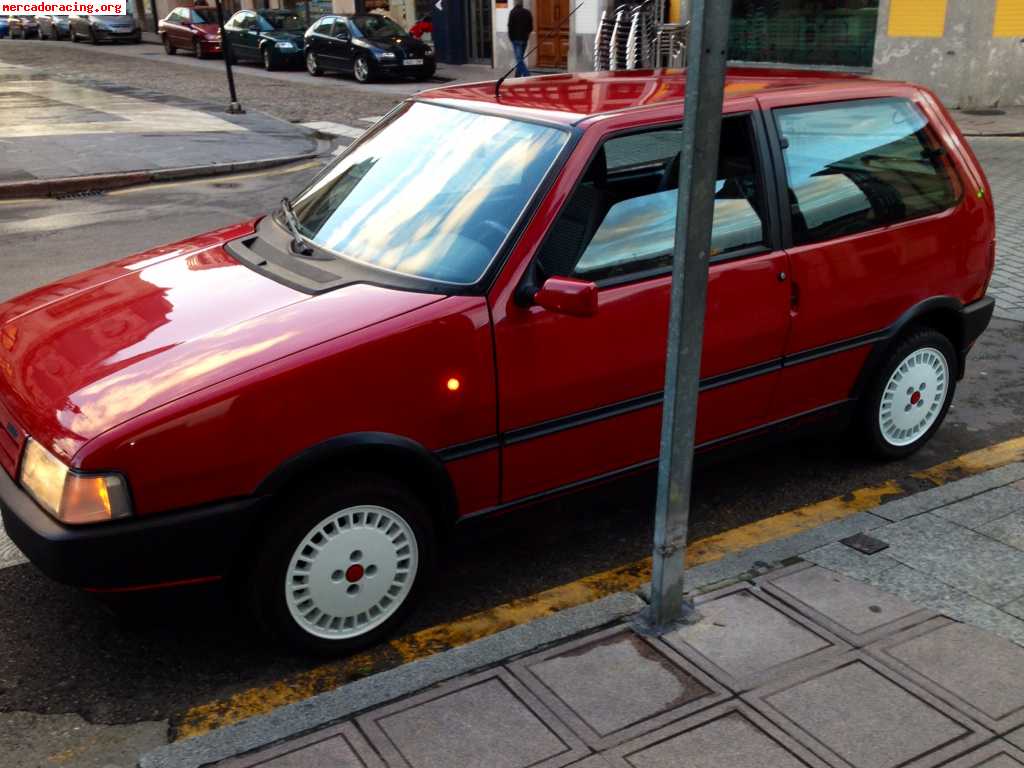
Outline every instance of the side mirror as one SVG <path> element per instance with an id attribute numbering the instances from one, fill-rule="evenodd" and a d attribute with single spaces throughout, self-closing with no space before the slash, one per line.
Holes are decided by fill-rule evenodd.
<path id="1" fill-rule="evenodd" d="M 588 281 L 565 277 L 551 277 L 546 280 L 543 285 L 533 298 L 534 303 L 550 311 L 574 316 L 587 317 L 596 314 L 598 307 L 598 289 L 595 283 Z"/>

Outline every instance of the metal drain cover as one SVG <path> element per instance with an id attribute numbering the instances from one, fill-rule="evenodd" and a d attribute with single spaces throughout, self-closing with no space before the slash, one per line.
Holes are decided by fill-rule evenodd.
<path id="1" fill-rule="evenodd" d="M 867 555 L 873 555 L 890 547 L 888 543 L 863 533 L 860 533 L 853 536 L 840 540 L 841 543 L 855 550 Z"/>

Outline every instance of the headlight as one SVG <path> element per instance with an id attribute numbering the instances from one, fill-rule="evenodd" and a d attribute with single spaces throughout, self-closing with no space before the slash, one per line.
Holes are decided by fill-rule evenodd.
<path id="1" fill-rule="evenodd" d="M 20 474 L 20 483 L 44 509 L 61 522 L 68 524 L 79 524 L 101 522 L 129 516 L 131 512 L 127 486 L 123 478 L 117 474 L 99 475 L 80 475 L 70 471 L 66 465 L 33 440 L 29 439 L 26 446 Z"/>
<path id="2" fill-rule="evenodd" d="M 290 50 L 295 48 L 295 46 L 292 42 L 284 41 L 276 42 L 277 48 L 284 50 Z"/>
<path id="3" fill-rule="evenodd" d="M 374 49 L 373 52 L 377 58 L 384 59 L 392 59 L 396 58 L 395 53 L 378 49 Z"/>

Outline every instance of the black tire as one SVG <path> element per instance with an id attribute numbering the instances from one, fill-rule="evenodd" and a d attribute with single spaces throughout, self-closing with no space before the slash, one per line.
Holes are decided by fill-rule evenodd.
<path id="1" fill-rule="evenodd" d="M 162 42 L 165 54 L 168 55 L 173 55 L 176 53 L 176 49 L 172 43 L 166 34 L 162 36 Z"/>
<path id="2" fill-rule="evenodd" d="M 76 44 L 80 42 L 77 33 L 73 28 L 69 28 L 69 38 L 71 42 Z"/>
<path id="3" fill-rule="evenodd" d="M 415 494 L 393 480 L 380 475 L 360 473 L 313 485 L 309 490 L 284 500 L 279 512 L 281 518 L 265 532 L 261 551 L 255 559 L 248 579 L 250 604 L 261 625 L 273 636 L 299 651 L 321 655 L 346 654 L 377 643 L 392 634 L 412 609 L 423 591 L 433 567 L 436 544 L 433 524 L 426 506 Z M 402 519 L 413 533 L 418 562 L 411 586 L 386 619 L 356 636 L 328 638 L 312 634 L 291 614 L 286 595 L 289 569 L 302 541 L 334 515 L 361 505 L 380 507 Z M 339 570 L 334 571 L 329 584 L 323 577 L 324 570 L 311 563 L 306 583 L 315 590 L 316 586 L 349 590 L 359 584 L 349 583 L 347 570 L 343 579 Z M 330 568 L 346 566 L 350 559 L 343 557 L 324 561 Z M 332 624 L 341 617 L 332 617 L 321 632 L 338 631 Z M 329 614 L 311 610 L 315 621 L 324 621 Z M 371 585 L 369 553 L 366 558 L 366 585 Z M 330 538 L 345 550 L 343 539 Z M 367 528 L 375 535 L 377 530 L 372 525 Z M 381 577 L 388 572 L 383 563 Z M 321 579 L 314 581 L 319 572 Z"/>
<path id="4" fill-rule="evenodd" d="M 311 51 L 307 51 L 305 57 L 306 68 L 308 73 L 313 76 L 318 77 L 324 75 L 324 70 L 319 65 L 316 59 L 315 53 Z"/>
<path id="5" fill-rule="evenodd" d="M 958 356 L 948 337 L 932 328 L 919 328 L 909 332 L 894 346 L 873 375 L 861 401 L 858 423 L 861 438 L 868 451 L 876 457 L 885 460 L 901 459 L 914 453 L 926 444 L 940 427 L 954 398 L 959 371 Z M 889 413 L 898 415 L 902 412 L 915 415 L 920 408 L 921 420 L 903 429 L 890 418 L 889 434 L 883 431 L 882 405 L 885 396 Z M 928 389 L 922 378 L 933 378 L 939 358 L 945 363 L 945 373 L 939 382 Z M 911 363 L 898 383 L 891 381 L 899 367 L 915 353 L 917 359 Z M 922 365 L 921 374 L 914 372 L 917 365 Z"/>
<path id="6" fill-rule="evenodd" d="M 96 36 L 94 29 L 90 25 L 89 30 L 89 40 L 90 44 L 94 45 L 98 45 L 99 41 Z"/>
<path id="7" fill-rule="evenodd" d="M 271 45 L 265 44 L 261 52 L 261 58 L 263 66 L 266 71 L 275 71 L 278 67 L 274 57 L 273 51 Z"/>
<path id="8" fill-rule="evenodd" d="M 356 57 L 353 63 L 353 77 L 359 82 L 365 84 L 373 81 L 374 77 L 373 66 L 369 57 L 364 53 L 359 53 Z"/>
<path id="9" fill-rule="evenodd" d="M 193 56 L 197 59 L 201 59 L 205 58 L 201 45 L 198 39 L 194 38 L 192 44 L 192 52 Z"/>

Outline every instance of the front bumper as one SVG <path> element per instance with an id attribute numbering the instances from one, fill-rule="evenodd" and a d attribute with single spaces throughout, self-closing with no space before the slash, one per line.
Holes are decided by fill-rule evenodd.
<path id="1" fill-rule="evenodd" d="M 75 527 L 61 525 L 46 512 L 0 468 L 0 513 L 8 536 L 33 564 L 54 580 L 74 586 L 102 590 L 155 587 L 176 582 L 222 577 L 227 573 L 239 552 L 256 517 L 259 499 L 243 499 L 186 511 L 96 525 Z"/>
<path id="2" fill-rule="evenodd" d="M 404 64 L 404 60 L 398 59 L 394 60 L 376 59 L 374 63 L 376 69 L 379 73 L 391 76 L 417 76 L 432 75 L 436 70 L 436 65 L 435 60 L 431 58 L 427 58 L 422 65 L 416 65 L 408 66 Z"/>
<path id="3" fill-rule="evenodd" d="M 109 30 L 94 27 L 93 29 L 96 39 L 100 41 L 136 41 L 141 39 L 141 32 L 138 30 L 129 31 Z"/>

